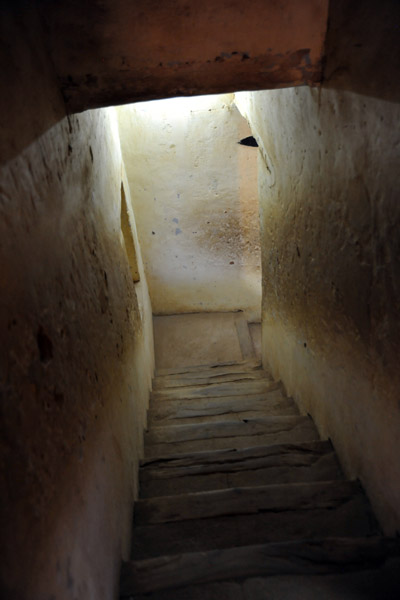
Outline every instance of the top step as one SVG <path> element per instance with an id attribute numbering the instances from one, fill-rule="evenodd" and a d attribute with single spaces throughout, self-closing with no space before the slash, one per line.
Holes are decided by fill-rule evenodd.
<path id="1" fill-rule="evenodd" d="M 215 363 L 203 364 L 194 366 L 180 367 L 166 368 L 156 369 L 156 377 L 182 374 L 187 374 L 199 372 L 205 372 L 214 373 L 220 370 L 225 373 L 242 372 L 261 368 L 261 362 L 256 359 L 239 362 Z"/>

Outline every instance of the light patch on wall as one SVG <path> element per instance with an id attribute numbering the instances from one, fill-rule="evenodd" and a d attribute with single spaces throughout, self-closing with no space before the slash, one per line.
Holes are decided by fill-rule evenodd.
<path id="1" fill-rule="evenodd" d="M 251 131 L 234 104 L 234 94 L 169 99 L 117 107 L 123 155 L 129 182 L 135 221 L 148 280 L 153 309 L 156 314 L 177 314 L 182 312 L 244 310 L 253 322 L 260 319 L 261 291 L 257 180 L 257 149 L 238 144 L 239 140 L 249 137 Z"/>

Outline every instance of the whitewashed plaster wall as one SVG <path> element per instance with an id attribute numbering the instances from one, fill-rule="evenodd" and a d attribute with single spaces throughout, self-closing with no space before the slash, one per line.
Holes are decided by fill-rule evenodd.
<path id="1" fill-rule="evenodd" d="M 153 309 L 155 314 L 172 314 L 188 312 L 244 310 L 251 321 L 260 320 L 261 289 L 257 176 L 257 149 L 237 144 L 241 139 L 250 135 L 250 130 L 234 104 L 232 94 L 222 95 L 157 101 L 126 106 L 118 109 L 121 143 L 128 176 Z"/>
<path id="2" fill-rule="evenodd" d="M 237 102 L 250 121 L 253 132 L 260 144 L 259 169 L 263 275 L 262 333 L 264 362 L 270 365 L 275 378 L 282 379 L 289 394 L 294 396 L 303 411 L 312 415 L 322 435 L 331 438 L 348 475 L 360 478 L 387 534 L 400 530 L 400 472 L 399 449 L 400 415 L 399 395 L 400 315 L 400 205 L 398 199 L 398 181 L 400 158 L 400 107 L 397 103 L 348 91 L 299 88 L 238 94 Z"/>

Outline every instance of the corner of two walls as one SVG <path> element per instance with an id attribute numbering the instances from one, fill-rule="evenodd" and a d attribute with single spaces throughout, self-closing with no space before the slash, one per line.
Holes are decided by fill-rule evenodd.
<path id="1" fill-rule="evenodd" d="M 103 109 L 65 118 L 0 167 L 0 248 L 2 348 L 1 353 L 2 385 L 2 412 L 1 465 L 3 486 L 1 521 L 2 538 L 1 589 L 7 598 L 108 599 L 117 595 L 120 560 L 129 556 L 133 500 L 137 493 L 138 462 L 142 452 L 143 432 L 154 364 L 151 305 L 139 252 L 140 283 L 134 285 L 120 231 L 121 177 L 128 197 L 129 189 L 123 166 L 114 109 Z"/>
<path id="2" fill-rule="evenodd" d="M 263 282 L 263 356 L 276 378 L 280 378 L 303 412 L 311 414 L 322 436 L 331 438 L 347 474 L 361 479 L 384 530 L 391 535 L 400 528 L 400 469 L 399 454 L 400 407 L 399 403 L 400 371 L 398 366 L 400 332 L 399 313 L 400 281 L 399 251 L 400 212 L 398 200 L 399 129 L 400 112 L 398 104 L 374 97 L 322 87 L 318 89 L 300 88 L 239 94 L 237 101 L 246 115 L 259 144 L 259 180 Z"/>

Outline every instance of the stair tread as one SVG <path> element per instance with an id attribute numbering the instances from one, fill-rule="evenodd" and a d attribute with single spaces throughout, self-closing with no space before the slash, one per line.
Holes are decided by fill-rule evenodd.
<path id="1" fill-rule="evenodd" d="M 251 372 L 241 372 L 229 374 L 211 374 L 201 376 L 181 378 L 162 378 L 156 377 L 153 381 L 153 390 L 158 390 L 192 386 L 200 386 L 209 385 L 215 383 L 230 383 L 248 381 L 271 380 L 271 378 L 266 372 L 259 370 L 255 370 Z"/>
<path id="2" fill-rule="evenodd" d="M 184 407 L 189 410 L 193 410 L 197 409 L 201 410 L 211 406 L 223 406 L 230 403 L 241 405 L 243 404 L 250 405 L 251 403 L 258 404 L 266 402 L 270 399 L 287 399 L 282 390 L 280 383 L 273 382 L 265 391 L 259 392 L 229 395 L 220 395 L 201 397 L 195 397 L 190 399 L 184 398 L 168 398 L 152 399 L 149 409 L 151 411 L 169 411 L 177 410 Z"/>
<path id="3" fill-rule="evenodd" d="M 209 423 L 190 424 L 152 427 L 150 431 L 145 434 L 145 457 L 152 457 L 164 454 L 231 448 L 240 448 L 281 443 L 302 442 L 318 440 L 319 436 L 313 422 L 307 417 L 297 416 L 271 416 L 247 419 L 242 422 L 234 421 L 224 421 Z"/>
<path id="4" fill-rule="evenodd" d="M 326 574 L 286 575 L 279 575 L 272 577 L 250 577 L 241 581 L 231 580 L 218 581 L 169 589 L 165 589 L 144 595 L 140 594 L 135 595 L 135 600 L 207 600 L 278 600 L 321 600 L 393 600 L 400 597 L 400 579 L 398 575 L 400 568 L 400 559 L 392 558 L 380 567 L 367 569 L 360 566 L 359 570 L 354 570 L 350 572 Z"/>
<path id="5" fill-rule="evenodd" d="M 172 423 L 190 423 L 205 417 L 221 417 L 217 421 L 226 418 L 230 419 L 232 415 L 250 411 L 259 412 L 269 415 L 284 416 L 298 414 L 298 410 L 293 400 L 284 396 L 280 388 L 265 393 L 242 396 L 233 396 L 213 397 L 204 399 L 194 398 L 190 402 L 183 400 L 164 400 L 152 403 L 148 415 L 149 423 L 154 426 Z"/>
<path id="6" fill-rule="evenodd" d="M 240 514 L 252 514 L 267 511 L 310 510 L 314 508 L 334 508 L 340 505 L 350 497 L 362 493 L 358 482 L 345 480 L 333 481 L 279 484 L 252 487 L 232 488 L 224 490 L 218 490 L 144 499 L 137 500 L 134 519 L 137 525 L 161 523 Z"/>
<path id="7" fill-rule="evenodd" d="M 151 400 L 172 399 L 184 399 L 201 398 L 223 396 L 227 396 L 244 395 L 254 393 L 261 393 L 276 389 L 279 383 L 266 378 L 264 379 L 235 382 L 226 382 L 211 384 L 204 386 L 184 386 L 179 388 L 161 389 L 156 390 L 151 393 Z"/>
<path id="8" fill-rule="evenodd" d="M 140 461 L 141 468 L 162 468 L 165 464 L 169 469 L 169 465 L 178 466 L 191 466 L 204 465 L 216 462 L 221 462 L 228 463 L 229 461 L 236 462 L 241 459 L 262 457 L 267 456 L 274 456 L 298 451 L 301 452 L 324 453 L 332 451 L 332 446 L 329 440 L 315 440 L 317 441 L 294 443 L 285 443 L 281 444 L 253 446 L 239 449 L 233 448 L 215 450 L 163 455 L 159 457 L 145 458 Z"/>
<path id="9" fill-rule="evenodd" d="M 249 363 L 240 363 L 220 365 L 216 365 L 212 367 L 189 367 L 189 370 L 175 369 L 167 369 L 168 373 L 161 373 L 158 370 L 155 375 L 155 379 L 162 381 L 166 381 L 174 379 L 181 379 L 197 377 L 212 377 L 218 375 L 236 375 L 239 373 L 251 373 L 255 374 L 259 373 L 264 374 L 267 372 L 259 362 L 250 361 Z"/>
<path id="10" fill-rule="evenodd" d="M 294 415 L 287 416 L 267 416 L 250 419 L 246 419 L 241 422 L 227 420 L 223 420 L 213 423 L 182 424 L 167 426 L 154 426 L 145 434 L 147 443 L 190 441 L 198 439 L 212 439 L 216 437 L 235 437 L 246 436 L 250 434 L 254 435 L 285 430 L 290 430 L 299 425 L 301 425 L 315 429 L 313 422 L 308 416 Z"/>
<path id="11" fill-rule="evenodd" d="M 253 359 L 249 360 L 245 360 L 236 362 L 214 363 L 206 363 L 198 365 L 178 367 L 156 369 L 156 376 L 158 377 L 181 374 L 203 372 L 208 372 L 213 373 L 221 370 L 230 372 L 245 371 L 261 368 L 261 361 L 257 359 Z"/>
<path id="12" fill-rule="evenodd" d="M 273 407 L 269 411 L 267 407 L 262 407 L 240 411 L 225 409 L 217 409 L 206 411 L 204 415 L 201 414 L 183 417 L 181 412 L 177 418 L 170 416 L 159 418 L 159 416 L 149 413 L 149 425 L 170 427 L 174 425 L 215 423 L 220 422 L 225 419 L 231 422 L 242 422 L 246 420 L 256 419 L 268 416 L 298 416 L 298 412 L 297 408 L 288 402 L 287 404 L 277 408 Z M 215 414 L 207 414 L 207 412 L 212 412 Z"/>
<path id="13" fill-rule="evenodd" d="M 291 444 L 253 448 L 241 450 L 216 451 L 189 455 L 185 458 L 162 459 L 158 461 L 149 461 L 140 468 L 140 481 L 141 497 L 148 497 L 198 491 L 214 490 L 234 487 L 264 485 L 278 483 L 289 483 L 340 479 L 342 474 L 334 452 L 329 442 L 315 442 L 310 444 L 298 445 Z"/>
<path id="14" fill-rule="evenodd" d="M 153 444 L 146 447 L 146 457 L 149 458 L 172 453 L 176 454 L 208 450 L 208 451 L 233 448 L 239 449 L 262 445 L 272 445 L 282 443 L 294 443 L 301 442 L 316 441 L 318 437 L 313 428 L 308 428 L 300 427 L 294 430 L 263 434 L 231 437 L 224 437 L 207 440 L 198 439 L 185 441 L 174 443 L 169 442 Z"/>
<path id="15" fill-rule="evenodd" d="M 360 493 L 345 498 L 334 507 L 328 505 L 306 509 L 295 507 L 291 510 L 279 509 L 249 514 L 238 514 L 143 525 L 136 525 L 132 541 L 132 557 L 136 559 L 153 557 L 163 554 L 173 554 L 243 546 L 264 543 L 304 539 L 312 539 L 330 536 L 364 537 L 380 533 L 365 497 Z"/>
<path id="16" fill-rule="evenodd" d="M 140 594 L 166 589 L 219 581 L 246 579 L 251 577 L 301 574 L 309 575 L 356 571 L 362 569 L 380 566 L 390 556 L 400 556 L 400 544 L 398 539 L 377 536 L 370 538 L 334 538 L 294 541 L 247 546 L 181 554 L 161 556 L 156 558 L 128 562 L 123 564 L 121 580 L 121 595 Z"/>

